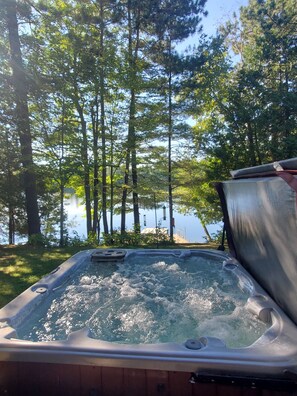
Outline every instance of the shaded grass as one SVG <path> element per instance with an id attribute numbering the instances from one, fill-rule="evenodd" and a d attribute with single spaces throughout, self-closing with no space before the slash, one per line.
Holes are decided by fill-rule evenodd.
<path id="1" fill-rule="evenodd" d="M 0 308 L 2 307 L 29 287 L 58 266 L 74 254 L 82 250 L 93 247 L 81 247 L 49 248 L 39 248 L 27 246 L 0 246 Z M 216 248 L 216 245 L 206 244 L 176 244 L 173 246 L 168 246 L 165 248 Z"/>
<path id="2" fill-rule="evenodd" d="M 83 247 L 54 248 L 34 248 L 27 246 L 7 246 L 5 247 L 0 247 L 0 308 L 6 304 L 45 275 L 50 272 L 67 259 L 79 251 L 83 250 Z"/>

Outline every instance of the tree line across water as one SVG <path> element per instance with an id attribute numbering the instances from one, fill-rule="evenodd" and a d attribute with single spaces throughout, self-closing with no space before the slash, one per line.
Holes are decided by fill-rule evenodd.
<path id="1" fill-rule="evenodd" d="M 133 210 L 135 234 L 140 232 L 139 208 L 152 208 L 167 201 L 170 222 L 169 237 L 173 241 L 174 217 L 173 208 L 195 213 L 207 232 L 207 224 L 217 222 L 221 216 L 218 199 L 212 186 L 213 182 L 229 177 L 229 170 L 297 156 L 297 17 L 295 0 L 252 0 L 218 30 L 216 35 L 209 37 L 203 33 L 203 19 L 207 18 L 207 0 L 201 0 L 21 0 L 0 0 L 0 86 L 1 92 L 0 115 L 0 206 L 1 232 L 8 237 L 9 243 L 14 243 L 16 235 L 27 235 L 31 241 L 59 234 L 58 243 L 62 246 L 67 242 L 67 221 L 65 213 L 65 194 L 73 191 L 85 201 L 87 233 L 96 238 L 103 234 L 110 237 L 114 234 L 113 218 L 116 213 L 121 215 L 120 235 L 126 234 L 126 214 Z M 195 44 L 182 52 L 179 45 L 190 37 Z"/>

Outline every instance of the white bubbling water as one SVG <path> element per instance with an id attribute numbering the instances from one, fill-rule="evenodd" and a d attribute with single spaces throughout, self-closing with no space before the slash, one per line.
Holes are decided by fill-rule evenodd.
<path id="1" fill-rule="evenodd" d="M 69 283 L 52 292 L 49 299 L 39 306 L 30 319 L 18 331 L 19 338 L 35 341 L 46 341 L 66 339 L 71 332 L 87 327 L 90 329 L 93 338 L 114 342 L 137 344 L 142 343 L 183 342 L 190 338 L 198 338 L 202 336 L 213 336 L 223 339 L 229 347 L 237 347 L 248 346 L 263 334 L 267 326 L 244 308 L 248 295 L 239 289 L 236 278 L 222 267 L 222 262 L 195 256 L 184 259 L 178 259 L 173 257 L 141 256 L 135 255 L 123 264 L 90 262 L 80 274 L 74 273 Z"/>

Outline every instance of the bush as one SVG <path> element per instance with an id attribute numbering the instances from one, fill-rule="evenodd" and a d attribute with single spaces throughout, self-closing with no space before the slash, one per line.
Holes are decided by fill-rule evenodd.
<path id="1" fill-rule="evenodd" d="M 73 231 L 73 237 L 70 237 L 68 233 L 67 232 L 64 238 L 64 246 L 78 247 L 82 247 L 86 245 L 86 243 L 85 239 L 81 238 L 76 231 Z"/>
<path id="2" fill-rule="evenodd" d="M 98 242 L 97 235 L 95 232 L 90 232 L 86 241 L 86 242 L 88 246 L 92 246 L 94 247 L 98 246 Z"/>
<path id="3" fill-rule="evenodd" d="M 49 247 L 51 244 L 49 239 L 42 234 L 32 234 L 28 239 L 28 245 L 32 246 L 33 247 Z"/>
<path id="4" fill-rule="evenodd" d="M 103 234 L 104 245 L 111 246 L 125 246 L 129 247 L 146 246 L 157 246 L 161 245 L 162 246 L 171 245 L 168 236 L 163 233 L 142 234 L 138 232 L 126 232 L 122 233 L 116 229 L 111 236 L 111 234 Z"/>

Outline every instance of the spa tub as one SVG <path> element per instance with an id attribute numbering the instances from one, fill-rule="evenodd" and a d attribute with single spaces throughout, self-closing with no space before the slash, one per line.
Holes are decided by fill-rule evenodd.
<path id="1" fill-rule="evenodd" d="M 297 366 L 297 330 L 295 325 L 235 259 L 223 252 L 212 250 L 128 250 L 86 250 L 78 253 L 24 292 L 14 300 L 0 310 L 0 384 L 4 390 L 11 389 L 15 386 L 29 386 L 40 390 L 44 385 L 44 377 L 47 372 L 47 379 L 54 389 L 53 393 L 63 390 L 66 385 L 71 386 L 79 380 L 79 388 L 88 386 L 89 392 L 95 388 L 94 394 L 158 394 L 166 392 L 171 395 L 183 394 L 180 389 L 188 389 L 185 394 L 194 394 L 193 384 L 199 382 L 222 383 L 254 388 L 258 386 L 266 388 L 294 389 Z M 19 338 L 18 331 L 31 321 L 39 307 L 48 299 L 78 271 L 91 262 L 95 266 L 115 264 L 122 267 L 130 257 L 141 262 L 147 257 L 170 258 L 181 263 L 190 259 L 205 258 L 220 264 L 223 270 L 234 278 L 240 289 L 248 295 L 244 308 L 259 321 L 265 323 L 265 329 L 258 339 L 242 347 L 228 347 L 224 339 L 204 333 L 193 337 L 186 336 L 184 340 L 156 343 L 127 343 L 113 342 L 95 338 L 90 330 L 85 327 L 69 333 L 65 339 L 33 341 Z M 133 393 L 131 387 L 145 386 L 146 393 Z M 32 370 L 36 373 L 31 380 L 23 374 Z M 15 375 L 18 379 L 15 383 L 11 380 Z M 98 387 L 90 387 L 94 380 Z M 154 390 L 148 390 L 154 382 Z M 105 385 L 105 393 L 102 390 Z"/>

